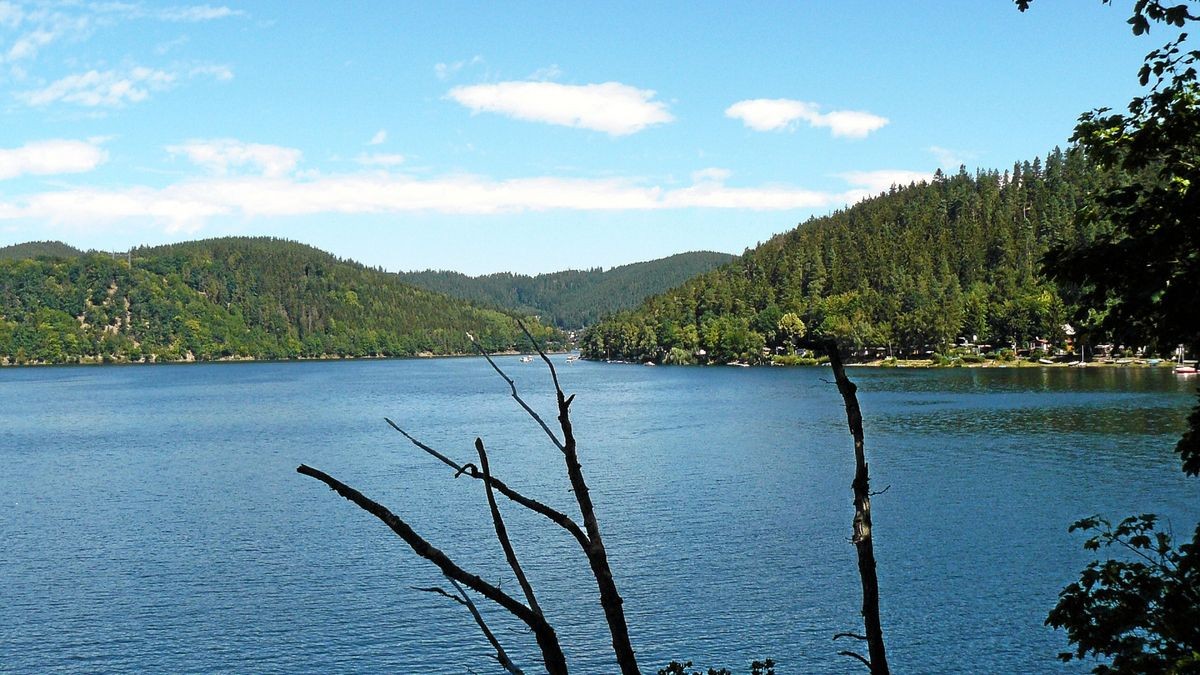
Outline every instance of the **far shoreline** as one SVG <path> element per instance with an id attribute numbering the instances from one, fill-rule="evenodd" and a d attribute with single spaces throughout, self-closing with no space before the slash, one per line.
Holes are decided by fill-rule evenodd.
<path id="1" fill-rule="evenodd" d="M 100 367 L 171 366 L 185 366 L 205 364 L 286 363 L 319 362 L 420 360 L 479 357 L 478 352 L 462 352 L 446 354 L 423 353 L 414 355 L 395 356 L 381 355 L 353 356 L 333 356 L 281 358 L 276 359 L 249 357 L 223 357 L 215 359 L 206 359 L 140 360 L 136 361 L 98 358 L 68 362 L 38 362 L 16 363 L 6 359 L 0 360 L 0 370 L 8 368 L 12 369 L 70 367 Z M 490 352 L 487 356 L 536 356 L 537 352 L 533 351 L 525 352 L 513 350 L 499 352 Z M 563 350 L 545 351 L 547 355 L 567 354 L 572 352 Z"/>

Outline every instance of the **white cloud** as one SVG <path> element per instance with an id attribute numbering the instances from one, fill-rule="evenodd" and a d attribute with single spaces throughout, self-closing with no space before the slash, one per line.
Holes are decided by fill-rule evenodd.
<path id="1" fill-rule="evenodd" d="M 50 175 L 87 172 L 92 170 L 107 160 L 107 153 L 94 142 L 55 139 L 43 141 L 31 142 L 16 148 L 0 148 L 0 180 L 12 179 L 24 175 Z"/>
<path id="2" fill-rule="evenodd" d="M 873 194 L 889 190 L 893 185 L 900 186 L 906 186 L 911 183 L 928 182 L 932 177 L 932 172 L 926 172 L 892 169 L 864 171 L 855 171 L 836 174 L 850 184 L 861 188 Z"/>
<path id="3" fill-rule="evenodd" d="M 375 133 L 368 142 L 368 145 L 379 145 L 385 143 L 388 137 L 388 133 L 385 129 L 381 129 Z"/>
<path id="4" fill-rule="evenodd" d="M 182 155 L 195 164 L 215 174 L 223 176 L 229 173 L 231 168 L 256 167 L 263 176 L 272 178 L 285 176 L 294 169 L 302 154 L 300 150 L 275 145 L 247 143 L 234 139 L 215 139 L 211 140 L 191 140 L 179 145 L 168 146 L 167 150 L 173 155 Z"/>
<path id="5" fill-rule="evenodd" d="M 741 119 L 746 127 L 759 131 L 775 131 L 792 130 L 801 121 L 812 127 L 829 128 L 834 137 L 862 138 L 888 124 L 889 119 L 866 112 L 838 110 L 822 113 L 818 104 L 789 99 L 751 99 L 737 102 L 726 109 L 725 115 L 730 118 Z"/>
<path id="6" fill-rule="evenodd" d="M 881 186 L 927 178 L 928 174 L 900 171 L 857 172 L 843 175 L 856 188 L 842 192 L 811 190 L 783 185 L 735 187 L 724 184 L 729 172 L 711 169 L 698 171 L 693 185 L 673 189 L 624 178 L 593 179 L 544 176 L 500 180 L 476 175 L 417 176 L 375 171 L 337 175 L 287 176 L 290 157 L 275 169 L 268 168 L 269 161 L 250 147 L 289 149 L 232 142 L 241 150 L 231 151 L 227 145 L 198 152 L 198 162 L 219 172 L 217 176 L 187 180 L 160 188 L 136 186 L 119 189 L 78 188 L 32 194 L 0 201 L 0 220 L 26 220 L 63 225 L 121 225 L 135 219 L 177 230 L 195 231 L 214 217 L 254 218 L 339 214 L 387 214 L 417 212 L 475 215 L 555 210 L 572 211 L 647 211 L 677 209 L 788 210 L 835 208 L 862 199 Z M 221 173 L 234 164 L 253 164 L 265 170 L 261 176 L 229 176 Z"/>
<path id="7" fill-rule="evenodd" d="M 476 113 L 493 112 L 518 119 L 601 131 L 616 136 L 632 134 L 652 125 L 670 122 L 674 119 L 668 112 L 664 103 L 652 100 L 656 93 L 616 82 L 582 85 L 566 85 L 549 82 L 510 81 L 498 83 L 457 87 L 449 91 L 447 96 Z"/>
<path id="8" fill-rule="evenodd" d="M 386 167 L 390 167 L 399 165 L 405 162 L 405 158 L 402 154 L 386 153 L 374 153 L 370 154 L 360 154 L 356 159 L 357 162 L 365 166 Z"/>
<path id="9" fill-rule="evenodd" d="M 54 82 L 43 89 L 19 93 L 17 97 L 29 105 L 38 107 L 57 102 L 67 102 L 89 107 L 113 107 L 145 100 L 151 92 L 168 88 L 176 81 L 176 75 L 165 71 L 142 67 L 136 67 L 123 72 L 113 70 L 101 71 L 94 70 L 68 76 Z"/>

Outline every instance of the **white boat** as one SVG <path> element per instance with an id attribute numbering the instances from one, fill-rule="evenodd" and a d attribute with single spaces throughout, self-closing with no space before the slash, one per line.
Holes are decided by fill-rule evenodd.
<path id="1" fill-rule="evenodd" d="M 1180 365 L 1174 369 L 1174 373 L 1178 375 L 1196 375 L 1198 372 L 1196 367 L 1184 365 Z"/>
<path id="2" fill-rule="evenodd" d="M 530 355 L 526 355 L 521 357 L 520 361 L 523 363 L 530 363 L 533 361 L 533 357 Z"/>

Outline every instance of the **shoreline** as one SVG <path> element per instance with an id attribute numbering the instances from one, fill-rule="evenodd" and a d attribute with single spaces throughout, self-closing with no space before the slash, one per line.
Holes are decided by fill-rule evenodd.
<path id="1" fill-rule="evenodd" d="M 478 352 L 468 352 L 441 354 L 427 352 L 413 355 L 399 356 L 369 355 L 365 356 L 339 356 L 301 357 L 273 359 L 250 357 L 223 357 L 215 359 L 138 360 L 105 360 L 101 357 L 69 362 L 29 362 L 21 364 L 5 359 L 0 359 L 0 369 L 8 368 L 97 367 L 115 366 L 120 367 L 213 364 L 321 362 L 405 360 L 455 358 L 478 357 Z M 491 356 L 514 356 L 537 355 L 535 351 L 524 352 L 513 350 L 507 350 L 487 354 Z M 545 351 L 549 355 L 570 353 L 570 351 Z"/>

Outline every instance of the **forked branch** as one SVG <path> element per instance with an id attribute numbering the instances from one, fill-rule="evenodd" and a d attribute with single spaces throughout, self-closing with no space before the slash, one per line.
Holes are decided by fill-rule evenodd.
<path id="1" fill-rule="evenodd" d="M 637 675 L 639 671 L 634 650 L 631 643 L 621 597 L 615 584 L 588 487 L 583 476 L 569 411 L 574 395 L 567 397 L 561 388 L 554 365 L 524 324 L 518 320 L 518 325 L 549 369 L 555 389 L 559 424 L 563 435 L 561 442 L 551 433 L 556 445 L 563 453 L 570 484 L 580 510 L 589 544 L 584 550 L 598 586 L 602 608 L 609 627 L 616 659 L 623 675 Z M 516 397 L 516 388 L 512 380 L 489 358 L 494 368 L 508 382 Z M 518 398 L 523 407 L 529 408 Z M 541 424 L 541 417 L 534 416 Z"/>
<path id="2" fill-rule="evenodd" d="M 314 478 L 324 483 L 341 496 L 379 519 L 404 541 L 416 554 L 434 564 L 450 580 L 465 585 L 500 606 L 527 625 L 533 632 L 542 652 L 545 667 L 550 675 L 567 675 L 566 660 L 553 627 L 540 614 L 479 577 L 464 570 L 445 554 L 415 532 L 408 524 L 385 507 L 367 497 L 360 492 L 323 472 L 306 465 L 299 465 L 297 472 Z"/>
<path id="3" fill-rule="evenodd" d="M 386 422 L 415 446 L 429 454 L 455 470 L 455 476 L 464 475 L 490 483 L 495 490 L 510 500 L 526 508 L 547 518 L 570 533 L 585 550 L 590 544 L 585 533 L 569 516 L 537 500 L 525 496 L 494 476 L 484 477 L 483 473 L 473 464 L 460 464 L 412 436 L 390 419 L 385 418 Z"/>
<path id="4" fill-rule="evenodd" d="M 564 445 L 535 410 L 526 403 L 519 395 L 514 381 L 495 363 L 490 354 L 483 349 L 472 335 L 467 333 L 475 350 L 484 357 L 492 367 L 510 386 L 512 398 L 517 401 L 520 405 L 539 425 L 554 444 L 561 451 L 565 450 Z M 528 337 L 529 333 L 519 320 L 517 323 Z M 551 370 L 557 389 L 557 378 L 551 365 Z M 548 360 L 538 347 L 539 354 L 549 363 L 549 358 Z"/>
<path id="5" fill-rule="evenodd" d="M 495 497 L 489 467 L 487 454 L 481 438 L 476 438 L 475 445 L 479 457 L 488 504 L 497 538 L 504 552 L 506 559 L 525 595 L 529 607 L 538 615 L 542 615 L 542 611 L 538 603 L 534 592 L 520 564 L 510 539 Z"/>

